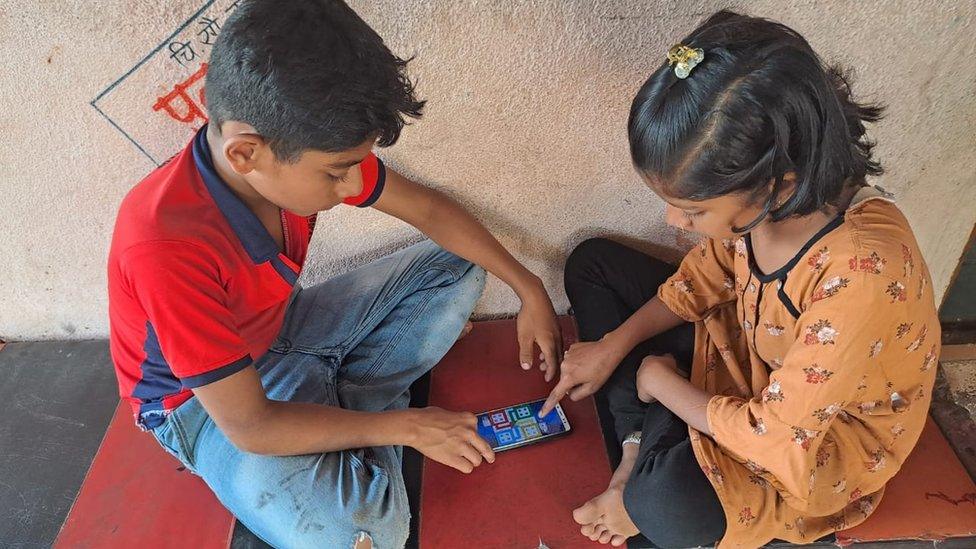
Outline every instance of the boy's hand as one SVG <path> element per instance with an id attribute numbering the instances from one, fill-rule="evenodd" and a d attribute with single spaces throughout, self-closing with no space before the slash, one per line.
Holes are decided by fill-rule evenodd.
<path id="1" fill-rule="evenodd" d="M 540 360 L 540 370 L 544 372 L 546 382 L 551 381 L 555 376 L 562 360 L 563 348 L 563 341 L 561 331 L 549 296 L 544 289 L 524 299 L 517 320 L 517 334 L 520 353 L 519 354 L 521 367 L 526 370 L 530 369 L 533 363 L 534 345 L 538 345 L 541 351 Z"/>
<path id="2" fill-rule="evenodd" d="M 408 424 L 413 433 L 412 441 L 409 445 L 431 459 L 456 469 L 464 473 L 470 473 L 485 460 L 493 464 L 495 455 L 489 444 L 477 434 L 477 420 L 475 415 L 467 412 L 453 412 L 434 407 L 416 409 L 408 409 Z"/>
<path id="3" fill-rule="evenodd" d="M 540 418 L 549 413 L 564 396 L 569 396 L 571 400 L 578 401 L 596 392 L 607 380 L 628 352 L 605 339 L 595 342 L 582 342 L 574 344 L 565 354 L 563 359 L 560 380 L 550 394 L 540 411 Z"/>

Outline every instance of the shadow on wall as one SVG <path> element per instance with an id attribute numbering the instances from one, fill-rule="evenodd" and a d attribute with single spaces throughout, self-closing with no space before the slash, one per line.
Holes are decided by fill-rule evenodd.
<path id="1" fill-rule="evenodd" d="M 488 204 L 481 204 L 468 198 L 463 198 L 460 194 L 449 188 L 437 188 L 440 192 L 465 205 L 467 209 L 475 214 L 510 251 L 517 256 L 542 263 L 547 268 L 562 272 L 566 259 L 571 251 L 582 242 L 590 238 L 601 237 L 619 242 L 656 258 L 676 264 L 697 241 L 691 234 L 680 231 L 675 234 L 676 248 L 671 248 L 629 235 L 614 232 L 602 227 L 583 227 L 573 232 L 559 245 L 551 244 L 543 238 L 528 232 L 510 216 Z"/>

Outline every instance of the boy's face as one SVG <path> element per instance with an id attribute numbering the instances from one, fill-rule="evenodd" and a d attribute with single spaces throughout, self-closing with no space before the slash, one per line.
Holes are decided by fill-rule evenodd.
<path id="1" fill-rule="evenodd" d="M 763 211 L 761 207 L 749 204 L 744 195 L 737 193 L 699 201 L 693 201 L 669 196 L 663 192 L 663 186 L 645 176 L 645 181 L 652 190 L 666 202 L 665 219 L 668 225 L 714 239 L 739 238 L 742 234 L 733 232 L 732 227 L 743 227 L 755 219 Z"/>
<path id="2" fill-rule="evenodd" d="M 325 152 L 313 150 L 304 151 L 295 162 L 281 162 L 265 143 L 263 151 L 258 151 L 252 171 L 242 175 L 250 186 L 267 200 L 279 207 L 300 215 L 306 216 L 334 207 L 348 198 L 357 196 L 361 193 L 363 186 L 360 164 L 373 148 L 375 140 L 369 139 L 354 148 L 337 152 Z"/>
<path id="3" fill-rule="evenodd" d="M 285 162 L 276 157 L 267 141 L 250 126 L 239 122 L 232 121 L 222 124 L 219 136 L 212 136 L 219 141 L 211 144 L 223 152 L 220 162 L 235 181 L 228 181 L 236 190 L 263 200 L 299 215 L 306 216 L 334 207 L 348 198 L 357 196 L 362 192 L 363 182 L 359 164 L 371 151 L 375 143 L 375 138 L 368 138 L 354 148 L 336 152 L 306 150 L 294 162 Z"/>

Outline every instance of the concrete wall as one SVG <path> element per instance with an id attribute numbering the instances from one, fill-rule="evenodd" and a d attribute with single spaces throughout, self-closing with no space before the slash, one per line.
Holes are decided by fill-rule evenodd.
<path id="1" fill-rule="evenodd" d="M 544 279 L 560 311 L 567 309 L 559 275 L 563 258 L 579 240 L 594 234 L 621 234 L 676 260 L 689 243 L 662 223 L 662 203 L 640 184 L 629 163 L 624 126 L 631 97 L 650 71 L 659 64 L 670 44 L 725 2 L 628 0 L 355 0 L 351 2 L 399 54 L 417 56 L 411 68 L 429 105 L 426 118 L 406 131 L 400 143 L 383 153 L 389 164 L 417 180 L 446 190 L 470 207 L 500 239 Z M 0 337 L 16 339 L 105 337 L 107 330 L 104 264 L 117 205 L 127 190 L 156 165 L 148 156 L 165 158 L 192 134 L 192 127 L 150 107 L 177 83 L 186 82 L 206 55 L 203 15 L 222 13 L 232 2 L 221 0 L 196 14 L 205 1 L 136 2 L 131 0 L 67 1 L 6 0 L 0 3 L 0 58 L 3 62 L 0 120 L 4 140 L 0 154 Z M 915 229 L 941 296 L 976 218 L 976 107 L 974 2 L 885 1 L 764 1 L 738 4 L 752 14 L 775 17 L 801 31 L 825 57 L 843 61 L 857 68 L 857 93 L 890 104 L 888 119 L 872 131 L 889 174 L 879 183 L 896 192 Z M 363 262 L 417 237 L 410 229 L 379 214 L 344 208 L 321 217 L 306 278 L 314 281 Z M 494 279 L 478 309 L 480 316 L 514 312 L 518 304 L 510 291 Z M 184 65 L 168 55 L 166 39 L 186 21 L 182 34 L 198 41 L 196 56 Z M 161 43 L 165 47 L 96 103 L 104 116 L 89 103 Z M 144 155 L 108 118 L 152 155 Z"/>

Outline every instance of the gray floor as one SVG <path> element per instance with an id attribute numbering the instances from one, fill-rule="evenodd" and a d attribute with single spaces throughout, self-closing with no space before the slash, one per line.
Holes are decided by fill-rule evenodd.
<path id="1" fill-rule="evenodd" d="M 944 322 L 976 322 L 976 245 L 971 245 L 969 249 L 963 258 L 957 275 L 950 289 L 940 310 L 940 319 Z"/>
<path id="2" fill-rule="evenodd" d="M 8 344 L 0 353 L 0 493 L 0 547 L 21 548 L 50 547 L 74 500 L 118 401 L 116 381 L 105 341 Z"/>

